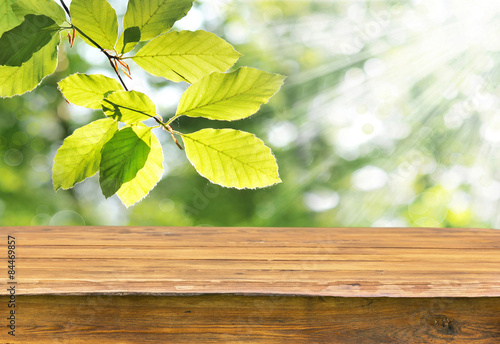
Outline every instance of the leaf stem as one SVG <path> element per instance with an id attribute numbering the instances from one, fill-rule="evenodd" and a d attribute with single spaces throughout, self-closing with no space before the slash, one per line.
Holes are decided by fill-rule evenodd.
<path id="1" fill-rule="evenodd" d="M 166 125 L 168 126 L 179 117 L 179 115 L 175 115 L 167 121 Z"/>

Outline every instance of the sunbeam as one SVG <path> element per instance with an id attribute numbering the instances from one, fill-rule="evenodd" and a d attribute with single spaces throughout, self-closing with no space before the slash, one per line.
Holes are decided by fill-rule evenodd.
<path id="1" fill-rule="evenodd" d="M 245 17 L 260 16 L 267 9 L 276 20 L 259 20 L 261 24 L 251 28 L 252 36 L 247 40 L 254 41 L 265 34 L 266 49 L 274 48 L 275 61 L 297 61 L 299 68 L 290 75 L 285 87 L 298 96 L 291 99 L 290 109 L 278 116 L 298 127 L 298 138 L 290 144 L 304 163 L 300 179 L 287 188 L 275 209 L 275 217 L 284 216 L 296 198 L 304 194 L 326 189 L 339 194 L 339 203 L 316 214 L 325 225 L 341 224 L 347 226 L 374 225 L 481 226 L 484 222 L 499 225 L 500 217 L 490 210 L 500 197 L 485 196 L 481 185 L 498 183 L 495 163 L 499 155 L 500 122 L 496 108 L 499 102 L 496 90 L 500 45 L 500 3 L 492 1 L 473 3 L 461 0 L 415 1 L 402 2 L 380 1 L 239 1 L 242 6 L 248 3 L 259 4 L 260 12 L 245 8 Z M 374 188 L 357 189 L 355 175 L 370 177 L 369 173 L 361 173 L 364 161 L 386 173 L 382 183 L 372 175 Z M 445 175 L 452 175 L 462 181 L 458 185 L 442 182 Z M 455 206 L 466 194 L 469 200 L 466 207 Z M 344 172 L 346 164 L 359 166 L 349 173 Z M 320 154 L 312 152 L 319 144 L 324 148 Z M 234 5 L 224 2 L 225 9 L 230 13 Z M 274 221 L 268 218 L 258 224 L 267 225 Z M 444 211 L 432 213 L 433 206 Z M 309 14 L 302 17 L 300 7 Z"/>

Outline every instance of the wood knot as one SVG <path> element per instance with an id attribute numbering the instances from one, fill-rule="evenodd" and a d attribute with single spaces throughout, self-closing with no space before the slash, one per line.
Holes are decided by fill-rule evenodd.
<path id="1" fill-rule="evenodd" d="M 433 327 L 438 333 L 446 335 L 454 335 L 460 333 L 460 325 L 456 320 L 449 317 L 445 315 L 432 315 L 427 318 L 427 323 Z"/>

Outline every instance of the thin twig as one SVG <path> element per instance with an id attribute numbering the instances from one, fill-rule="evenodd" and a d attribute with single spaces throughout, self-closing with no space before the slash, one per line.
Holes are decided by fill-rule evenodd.
<path id="1" fill-rule="evenodd" d="M 122 85 L 125 90 L 128 91 L 128 89 L 126 85 L 120 75 L 118 70 L 113 66 L 113 64 L 112 60 L 114 59 L 118 59 L 118 57 L 114 56 L 111 55 L 96 42 L 91 38 L 84 33 L 79 29 L 77 27 L 73 26 L 73 28 L 77 30 L 79 34 L 80 34 L 86 38 L 103 53 L 105 54 Z M 71 15 L 69 10 L 67 6 L 64 1 L 65 0 L 59 0 L 62 5 L 66 13 L 68 14 L 69 18 L 71 18 Z"/>
<path id="2" fill-rule="evenodd" d="M 108 57 L 109 62 L 111 66 L 115 72 L 125 91 L 129 91 L 124 81 L 120 75 L 118 70 L 115 67 L 111 59 L 111 58 Z"/>
<path id="3" fill-rule="evenodd" d="M 76 31 L 91 42 L 94 46 L 101 50 L 102 53 L 107 57 L 112 68 L 115 72 L 125 91 L 129 91 L 125 83 L 120 75 L 117 66 L 113 65 L 113 60 L 117 60 L 123 65 L 120 61 L 120 58 L 116 56 L 110 54 L 96 42 L 76 27 L 72 26 Z M 169 124 L 178 117 L 174 116 L 173 118 L 169 120 L 166 124 L 161 120 L 156 117 L 153 117 L 158 124 L 162 126 L 165 130 L 171 134 L 172 138 L 179 149 L 183 150 L 183 147 L 179 143 L 175 137 L 174 132 L 172 128 Z M 71 18 L 70 12 L 68 8 L 64 2 L 64 0 L 60 0 L 61 3 L 67 15 Z"/>
<path id="4" fill-rule="evenodd" d="M 183 148 L 177 140 L 174 135 L 174 132 L 170 125 L 166 125 L 167 130 L 169 131 L 174 142 L 178 147 L 181 150 L 183 150 Z"/>
<path id="5" fill-rule="evenodd" d="M 118 59 L 118 57 L 111 55 L 95 41 L 80 30 L 79 28 L 75 27 L 75 28 L 78 32 L 79 33 L 87 39 L 96 47 L 101 50 L 102 53 L 107 57 L 109 61 L 111 66 L 115 72 L 122 85 L 127 92 L 129 90 L 128 89 L 118 71 L 113 64 L 113 59 Z"/>
<path id="6" fill-rule="evenodd" d="M 60 0 L 61 3 L 65 11 L 69 17 L 70 19 L 71 17 L 71 15 L 69 9 L 66 4 L 65 4 L 63 0 Z"/>
<path id="7" fill-rule="evenodd" d="M 174 135 L 174 132 L 171 126 L 168 124 L 163 123 L 161 120 L 156 117 L 151 117 L 154 118 L 157 123 L 163 127 L 166 131 L 170 133 L 172 138 L 174 142 L 180 150 L 184 150 L 184 149 L 177 140 Z"/>

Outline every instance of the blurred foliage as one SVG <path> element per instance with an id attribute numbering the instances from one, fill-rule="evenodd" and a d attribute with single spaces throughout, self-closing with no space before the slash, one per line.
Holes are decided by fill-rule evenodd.
<path id="1" fill-rule="evenodd" d="M 145 200 L 128 210 L 115 198 L 104 200 L 95 177 L 71 190 L 54 193 L 50 175 L 55 152 L 65 137 L 78 127 L 103 115 L 73 106 L 71 112 L 56 88 L 57 81 L 75 72 L 112 74 L 99 52 L 78 43 L 72 50 L 66 43 L 62 45 L 57 73 L 44 81 L 42 86 L 28 95 L 0 101 L 0 225 L 53 225 L 292 226 L 402 226 L 499 227 L 500 174 L 496 168 L 500 158 L 500 119 L 498 89 L 500 50 L 500 5 L 493 2 L 473 3 L 464 0 L 440 1 L 233 1 L 199 1 L 189 15 L 176 26 L 180 29 L 206 29 L 223 37 L 244 54 L 237 66 L 248 65 L 289 76 L 282 91 L 250 119 L 229 124 L 234 128 L 254 132 L 272 148 L 277 158 L 283 183 L 267 189 L 240 191 L 210 184 L 189 166 L 187 160 L 165 133 L 159 133 L 165 154 L 165 177 Z M 134 80 L 128 82 L 132 89 L 147 90 L 166 118 L 171 116 L 186 84 L 166 83 L 160 79 L 142 74 L 132 67 Z M 174 125 L 186 132 L 209 126 L 227 127 L 225 123 L 196 121 L 183 117 Z M 125 10 L 119 1 L 110 1 L 123 14 Z"/>

